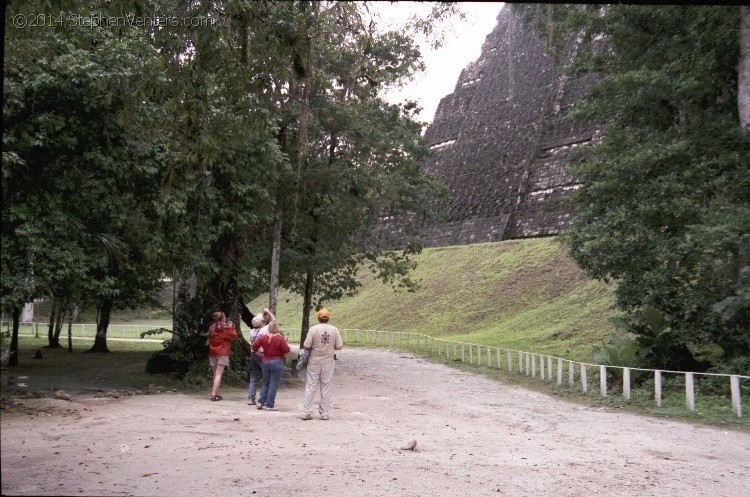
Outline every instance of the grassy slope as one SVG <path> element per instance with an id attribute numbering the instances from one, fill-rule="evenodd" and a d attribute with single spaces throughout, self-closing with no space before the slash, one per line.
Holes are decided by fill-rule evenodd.
<path id="1" fill-rule="evenodd" d="M 421 287 L 416 293 L 398 292 L 365 274 L 363 287 L 357 295 L 327 305 L 332 311 L 332 321 L 340 328 L 373 329 L 421 333 L 462 341 L 554 355 L 575 360 L 590 360 L 592 348 L 616 330 L 609 319 L 617 314 L 613 307 L 613 288 L 587 278 L 567 254 L 566 248 L 552 238 L 516 240 L 494 243 L 427 249 L 417 258 L 418 266 L 413 275 Z M 279 298 L 278 317 L 283 328 L 299 329 L 301 320 L 302 298 L 282 292 Z M 267 295 L 250 302 L 250 308 L 255 311 L 266 305 Z"/>

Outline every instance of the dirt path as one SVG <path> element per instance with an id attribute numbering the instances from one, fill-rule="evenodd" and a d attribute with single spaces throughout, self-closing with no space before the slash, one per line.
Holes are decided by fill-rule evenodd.
<path id="1" fill-rule="evenodd" d="M 260 411 L 245 404 L 243 392 L 228 394 L 223 402 L 210 402 L 207 397 L 174 393 L 143 395 L 114 400 L 85 399 L 45 401 L 52 413 L 2 414 L 2 495 L 163 495 L 186 496 L 229 495 L 292 496 L 432 496 L 436 495 L 681 496 L 733 497 L 750 494 L 750 434 L 583 407 L 512 386 L 507 386 L 409 355 L 381 351 L 345 350 L 337 363 L 331 421 L 301 421 L 298 411 L 302 396 L 301 384 L 288 385 L 278 393 L 279 413 Z M 416 439 L 416 450 L 399 450 Z"/>

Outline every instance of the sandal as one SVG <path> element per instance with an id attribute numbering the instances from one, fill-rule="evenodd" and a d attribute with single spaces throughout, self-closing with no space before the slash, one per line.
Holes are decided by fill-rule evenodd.
<path id="1" fill-rule="evenodd" d="M 215 395 L 217 396 L 211 395 L 210 400 L 213 401 L 219 401 L 223 400 L 223 399 L 221 395 Z"/>

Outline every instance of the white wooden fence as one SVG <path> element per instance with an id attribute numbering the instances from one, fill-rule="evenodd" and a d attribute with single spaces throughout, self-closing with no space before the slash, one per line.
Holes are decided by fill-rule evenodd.
<path id="1" fill-rule="evenodd" d="M 166 326 L 154 325 L 132 324 L 119 324 L 113 323 L 108 326 L 107 338 L 126 338 L 133 339 L 140 338 L 140 334 L 149 330 L 162 328 L 171 329 L 171 325 Z M 19 335 L 24 336 L 32 336 L 43 337 L 47 335 L 49 323 L 28 322 L 19 324 Z M 74 338 L 94 338 L 96 334 L 96 323 L 73 323 L 71 326 L 71 333 Z M 143 340 L 157 340 L 161 341 L 171 338 L 171 333 L 165 332 L 147 336 Z M 67 337 L 68 329 L 68 324 L 64 323 L 60 337 Z M 5 332 L 9 330 L 9 325 L 6 323 L 2 323 L 2 331 Z"/>
<path id="2" fill-rule="evenodd" d="M 438 339 L 425 334 L 378 330 L 342 329 L 344 342 L 349 345 L 382 346 L 407 349 L 449 361 L 455 361 L 522 374 L 561 386 L 565 383 L 571 388 L 580 388 L 583 393 L 589 393 L 589 370 L 598 371 L 600 396 L 608 397 L 607 370 L 618 370 L 622 379 L 622 398 L 628 402 L 632 398 L 632 372 L 644 372 L 652 376 L 654 385 L 653 399 L 657 407 L 662 407 L 664 378 L 666 374 L 684 378 L 685 407 L 691 412 L 696 410 L 695 380 L 702 377 L 719 377 L 728 382 L 733 412 L 738 418 L 742 417 L 741 391 L 743 384 L 750 389 L 750 376 L 646 369 L 599 365 L 575 361 L 553 356 L 492 346 Z M 140 338 L 140 333 L 160 327 L 157 325 L 111 324 L 108 330 L 108 338 Z M 43 336 L 47 333 L 47 323 L 22 323 L 19 334 Z M 94 338 L 97 325 L 77 323 L 72 325 L 73 337 Z M 283 331 L 290 341 L 299 340 L 300 330 Z M 161 333 L 147 337 L 158 340 L 171 339 L 171 333 Z M 172 326 L 164 326 L 167 330 Z"/>
<path id="3" fill-rule="evenodd" d="M 440 339 L 423 334 L 377 330 L 342 329 L 344 342 L 349 345 L 382 346 L 407 349 L 449 361 L 458 361 L 499 370 L 514 372 L 561 386 L 565 385 L 571 388 L 580 388 L 583 393 L 589 392 L 589 371 L 593 369 L 599 375 L 599 395 L 606 398 L 610 392 L 607 383 L 608 370 L 616 370 L 621 378 L 622 396 L 625 401 L 632 400 L 632 376 L 634 372 L 642 372 L 652 376 L 654 385 L 653 399 L 657 407 L 662 407 L 662 390 L 665 375 L 684 378 L 685 407 L 692 412 L 696 410 L 695 378 L 700 377 L 718 377 L 726 381 L 729 387 L 732 409 L 737 418 L 742 418 L 741 389 L 744 381 L 745 388 L 750 388 L 750 376 L 646 369 L 599 365 L 575 361 L 553 356 L 492 346 Z"/>

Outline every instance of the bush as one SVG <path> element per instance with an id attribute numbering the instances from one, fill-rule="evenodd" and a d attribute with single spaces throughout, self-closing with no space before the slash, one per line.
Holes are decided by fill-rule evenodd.
<path id="1" fill-rule="evenodd" d="M 606 366 L 614 366 L 607 369 L 607 385 L 622 384 L 623 378 L 623 370 L 619 368 L 637 368 L 642 367 L 644 360 L 644 352 L 639 348 L 638 343 L 634 340 L 629 338 L 615 337 L 600 346 L 594 347 L 593 356 L 596 363 Z M 645 381 L 640 375 L 635 375 L 631 376 L 632 385 L 637 385 L 639 381 Z"/>

